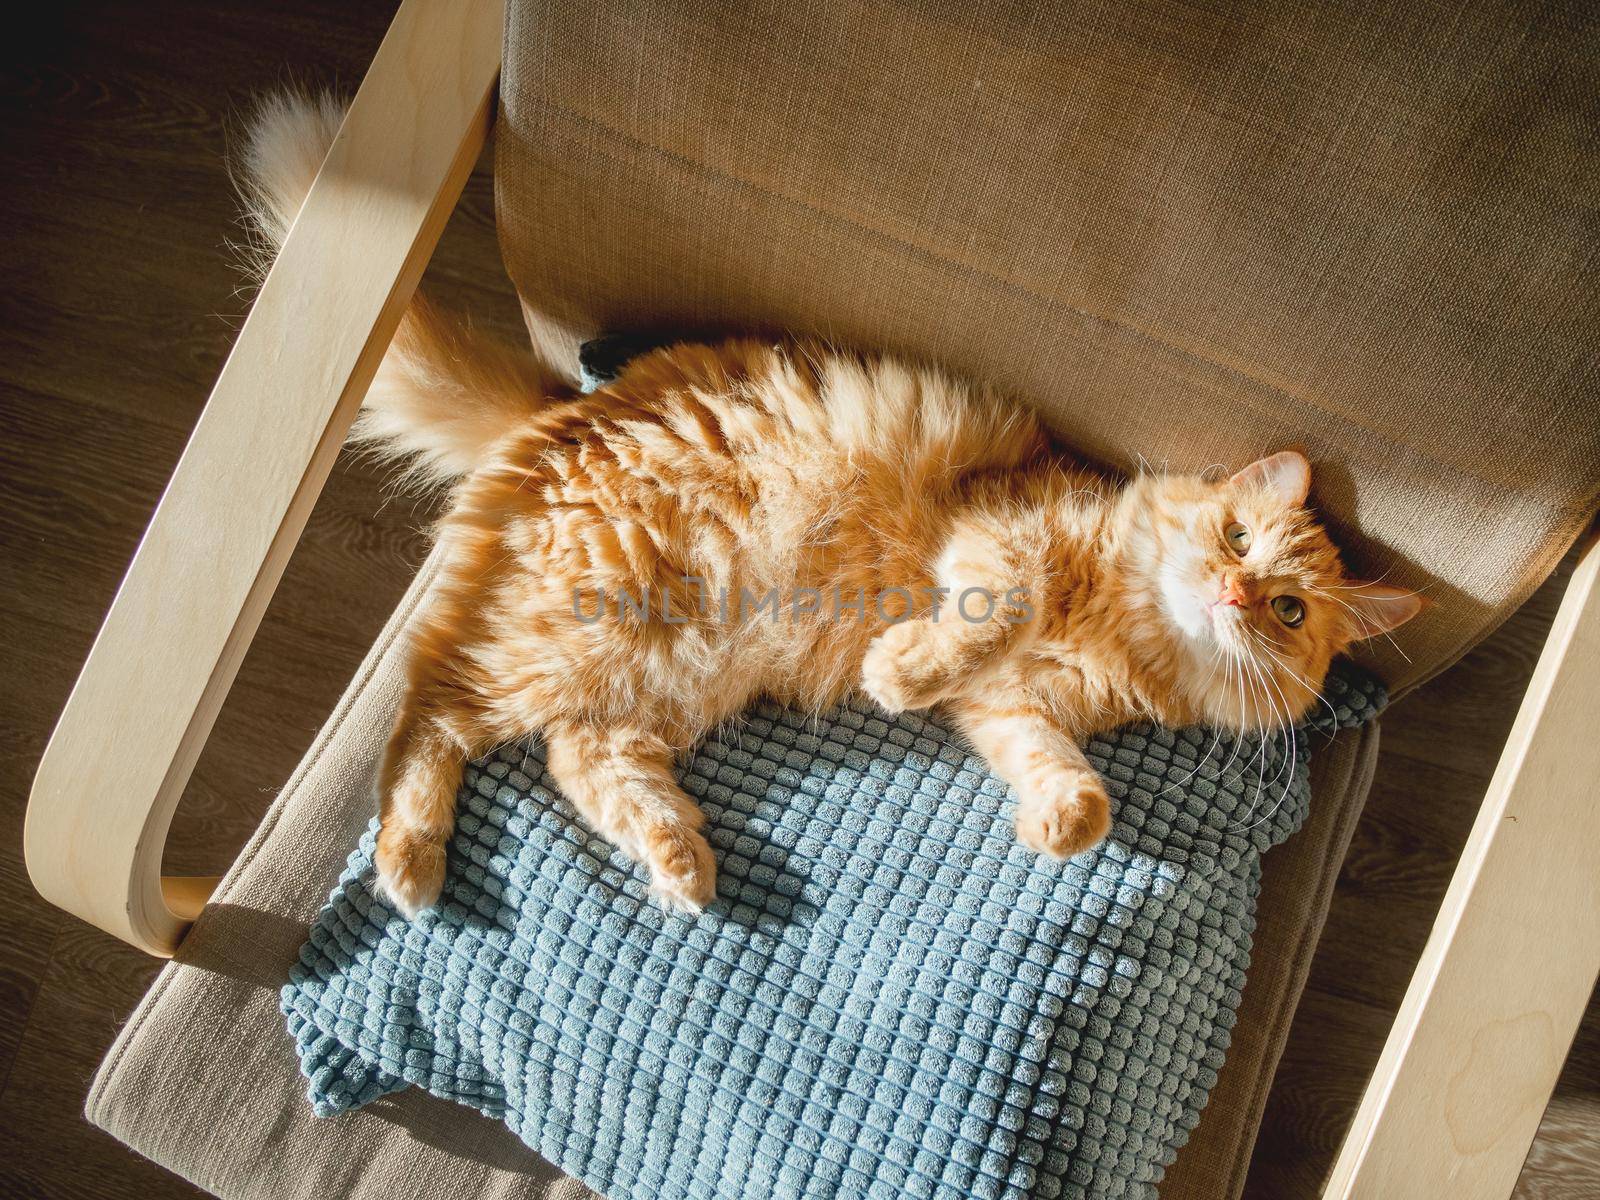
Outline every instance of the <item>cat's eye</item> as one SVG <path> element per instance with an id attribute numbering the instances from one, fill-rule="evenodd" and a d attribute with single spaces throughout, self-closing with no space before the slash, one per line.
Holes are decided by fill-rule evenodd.
<path id="1" fill-rule="evenodd" d="M 1305 614 L 1304 604 L 1297 598 L 1288 594 L 1275 597 L 1271 602 L 1272 611 L 1286 627 L 1293 628 L 1300 626 L 1303 622 Z"/>
<path id="2" fill-rule="evenodd" d="M 1242 524 L 1237 522 L 1231 522 L 1224 530 L 1225 539 L 1232 550 L 1241 557 L 1250 549 L 1252 539 L 1250 530 Z"/>

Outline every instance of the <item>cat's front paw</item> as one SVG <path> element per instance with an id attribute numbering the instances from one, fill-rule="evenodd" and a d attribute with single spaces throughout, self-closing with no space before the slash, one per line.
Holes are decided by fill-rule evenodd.
<path id="1" fill-rule="evenodd" d="M 381 892 L 406 918 L 411 919 L 436 902 L 441 892 L 446 870 L 446 847 L 442 840 L 421 830 L 406 827 L 391 821 L 380 827 L 374 858 L 377 881 Z"/>
<path id="2" fill-rule="evenodd" d="M 1017 836 L 1023 844 L 1037 851 L 1064 858 L 1083 852 L 1100 843 L 1110 831 L 1111 819 L 1108 796 L 1099 777 L 1091 773 L 1061 771 L 1039 782 L 1038 791 L 1020 796 L 1016 820 Z"/>
<path id="3" fill-rule="evenodd" d="M 954 681 L 948 664 L 942 661 L 926 621 L 910 621 L 891 626 L 870 644 L 863 661 L 861 686 L 865 693 L 890 714 L 929 707 L 947 697 Z"/>
<path id="4" fill-rule="evenodd" d="M 697 830 L 682 822 L 665 821 L 646 830 L 642 840 L 643 856 L 651 876 L 651 890 L 668 910 L 692 915 L 699 913 L 716 895 L 716 863 L 708 842 Z"/>

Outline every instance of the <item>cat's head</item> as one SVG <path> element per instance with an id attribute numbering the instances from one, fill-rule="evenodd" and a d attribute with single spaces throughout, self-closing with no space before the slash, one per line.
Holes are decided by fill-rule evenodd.
<path id="1" fill-rule="evenodd" d="M 1312 475 L 1305 456 L 1288 450 L 1257 461 L 1225 480 L 1175 476 L 1141 478 L 1132 489 L 1141 511 L 1130 546 L 1148 608 L 1156 612 L 1182 665 L 1186 690 L 1211 720 L 1239 729 L 1279 727 L 1299 719 L 1315 703 L 1331 660 L 1355 641 L 1388 633 L 1421 610 L 1423 599 L 1409 590 L 1347 576 L 1337 549 L 1306 504 Z"/>

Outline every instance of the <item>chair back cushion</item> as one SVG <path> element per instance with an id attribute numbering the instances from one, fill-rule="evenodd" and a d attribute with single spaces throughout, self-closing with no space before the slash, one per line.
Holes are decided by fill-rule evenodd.
<path id="1" fill-rule="evenodd" d="M 498 208 L 505 259 L 526 304 L 583 330 L 781 328 L 825 333 L 845 344 L 927 358 L 999 384 L 1038 406 L 1076 449 L 1111 466 L 1192 471 L 1298 445 L 1317 465 L 1315 497 L 1359 570 L 1424 589 L 1436 604 L 1369 657 L 1393 686 L 1411 685 L 1456 658 L 1526 598 L 1592 516 L 1600 489 L 1600 287 L 1600 9 L 1581 0 L 1464 6 L 1447 14 L 1407 0 L 1200 6 L 1177 2 L 953 3 L 761 0 L 732 6 L 701 0 L 511 0 L 498 138 Z"/>

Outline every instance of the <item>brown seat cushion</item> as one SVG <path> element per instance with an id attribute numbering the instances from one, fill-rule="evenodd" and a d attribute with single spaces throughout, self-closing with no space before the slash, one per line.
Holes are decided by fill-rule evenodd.
<path id="1" fill-rule="evenodd" d="M 1437 604 L 1371 656 L 1392 687 L 1410 685 L 1452 661 L 1528 596 L 1592 515 L 1600 492 L 1600 294 L 1593 261 L 1600 196 L 1600 8 L 1583 0 L 1462 6 L 1447 15 L 1407 0 L 1197 6 L 1175 0 L 1046 3 L 790 0 L 511 0 L 498 136 L 498 217 L 506 262 L 526 303 L 580 328 L 764 326 L 822 331 L 846 343 L 932 358 L 1033 400 L 1082 451 L 1114 464 L 1196 469 L 1298 444 L 1317 462 L 1316 501 L 1336 518 L 1360 568 L 1427 591 Z"/>
<path id="2" fill-rule="evenodd" d="M 222 1197 L 401 1200 L 462 1196 L 577 1200 L 593 1195 L 530 1151 L 502 1124 L 413 1088 L 332 1120 L 313 1117 L 277 997 L 308 928 L 374 809 L 373 775 L 403 687 L 402 633 L 432 574 L 431 564 L 418 577 L 314 745 L 172 962 L 128 1021 L 97 1075 L 87 1103 L 88 1118 L 152 1159 Z M 1367 790 L 1378 738 L 1371 724 L 1319 748 L 1313 764 L 1313 808 L 1303 830 L 1267 857 L 1254 957 L 1234 1044 L 1197 1134 L 1169 1173 L 1164 1200 L 1226 1200 L 1241 1184 L 1265 1098 L 1355 817 Z"/>

